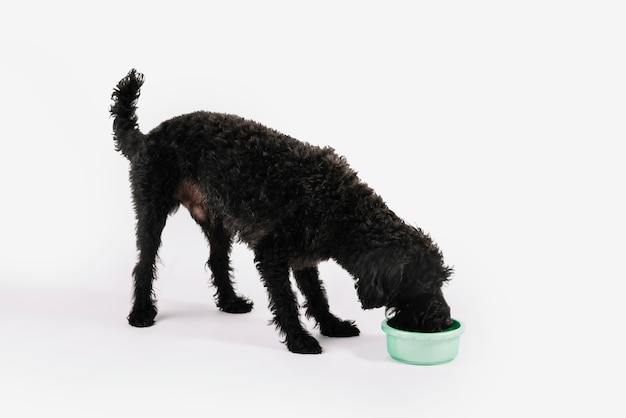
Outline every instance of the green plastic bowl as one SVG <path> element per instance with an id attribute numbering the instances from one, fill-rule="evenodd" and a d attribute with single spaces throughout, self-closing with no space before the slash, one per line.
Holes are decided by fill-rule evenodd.
<path id="1" fill-rule="evenodd" d="M 389 354 L 393 359 L 404 363 L 420 365 L 434 365 L 446 363 L 452 361 L 457 356 L 460 342 L 460 336 L 465 332 L 465 327 L 463 323 L 457 320 L 453 319 L 453 325 L 445 330 L 438 332 L 431 333 L 411 332 L 397 329 L 388 325 L 388 318 L 382 322 L 382 329 L 386 334 L 387 350 Z"/>

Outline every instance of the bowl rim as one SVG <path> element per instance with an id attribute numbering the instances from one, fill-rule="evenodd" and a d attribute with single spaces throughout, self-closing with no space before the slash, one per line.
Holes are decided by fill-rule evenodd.
<path id="1" fill-rule="evenodd" d="M 465 324 L 459 320 L 452 318 L 453 322 L 452 329 L 429 333 L 407 331 L 394 328 L 387 323 L 392 318 L 386 318 L 381 325 L 382 330 L 389 336 L 403 339 L 427 341 L 438 341 L 459 338 L 465 331 Z M 459 327 L 456 327 L 457 323 Z"/>

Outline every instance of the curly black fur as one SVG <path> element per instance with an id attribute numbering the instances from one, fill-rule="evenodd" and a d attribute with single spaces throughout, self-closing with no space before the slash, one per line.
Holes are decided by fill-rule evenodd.
<path id="1" fill-rule="evenodd" d="M 157 313 L 152 285 L 155 275 L 155 259 L 160 245 L 161 233 L 168 216 L 182 204 L 201 227 L 210 244 L 209 264 L 219 309 L 228 312 L 248 312 L 253 304 L 233 291 L 229 255 L 233 241 L 236 237 L 254 251 L 256 264 L 268 293 L 275 324 L 285 338 L 289 350 L 300 353 L 321 353 L 321 346 L 303 327 L 299 318 L 297 300 L 290 284 L 290 270 L 306 301 L 306 314 L 316 320 L 322 334 L 330 336 L 354 336 L 360 333 L 352 321 L 343 321 L 330 313 L 326 294 L 318 276 L 317 263 L 332 258 L 355 277 L 357 293 L 364 309 L 386 306 L 394 315 L 392 326 L 417 331 L 437 331 L 451 325 L 450 313 L 440 288 L 451 274 L 438 248 L 424 232 L 405 223 L 392 212 L 375 192 L 360 180 L 344 159 L 328 147 L 321 148 L 299 141 L 254 122 L 233 115 L 197 112 L 167 120 L 145 135 L 139 131 L 135 107 L 144 77 L 132 69 L 114 90 L 111 110 L 116 148 L 130 160 L 130 178 L 137 221 L 138 261 L 134 270 L 134 303 L 128 319 L 132 326 L 151 326 Z"/>

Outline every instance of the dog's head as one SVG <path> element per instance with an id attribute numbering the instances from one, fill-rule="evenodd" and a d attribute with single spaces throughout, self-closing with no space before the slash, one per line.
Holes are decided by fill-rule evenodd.
<path id="1" fill-rule="evenodd" d="M 441 331 L 451 326 L 453 322 L 450 315 L 450 308 L 444 298 L 440 288 L 435 294 L 423 294 L 419 295 L 409 302 L 403 303 L 397 306 L 388 307 L 388 312 L 394 315 L 389 321 L 389 325 L 395 328 L 415 332 L 434 332 Z"/>
<path id="2" fill-rule="evenodd" d="M 385 306 L 388 314 L 393 315 L 390 325 L 396 328 L 410 331 L 429 332 L 440 331 L 451 326 L 450 308 L 443 295 L 442 288 L 452 274 L 452 269 L 444 265 L 442 255 L 436 246 L 428 239 L 428 245 L 418 245 L 407 251 L 385 249 L 369 259 L 367 273 L 358 282 L 357 289 L 360 300 L 364 309 Z M 370 279 L 364 280 L 366 275 Z"/>
<path id="3" fill-rule="evenodd" d="M 394 315 L 389 324 L 395 328 L 409 331 L 428 332 L 436 332 L 450 327 L 452 323 L 450 308 L 443 295 L 442 287 L 449 279 L 453 269 L 444 266 L 440 257 L 429 257 L 425 255 L 421 259 L 410 262 L 404 267 L 404 274 L 396 289 L 389 292 L 386 305 L 388 314 Z"/>

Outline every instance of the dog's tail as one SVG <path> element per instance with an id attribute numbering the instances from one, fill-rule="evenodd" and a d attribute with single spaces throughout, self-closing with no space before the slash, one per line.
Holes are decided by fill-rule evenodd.
<path id="1" fill-rule="evenodd" d="M 114 103 L 111 105 L 110 112 L 114 118 L 113 125 L 113 132 L 115 143 L 115 149 L 120 152 L 130 160 L 137 153 L 144 135 L 140 131 L 137 123 L 136 104 L 140 94 L 140 88 L 144 81 L 143 74 L 139 73 L 133 68 L 117 85 L 113 92 L 112 97 Z"/>

